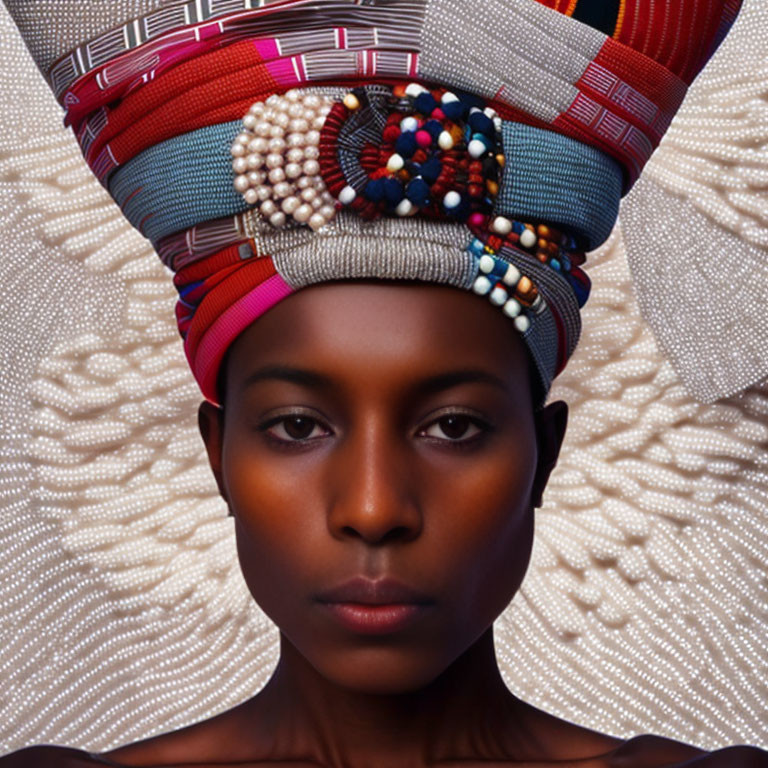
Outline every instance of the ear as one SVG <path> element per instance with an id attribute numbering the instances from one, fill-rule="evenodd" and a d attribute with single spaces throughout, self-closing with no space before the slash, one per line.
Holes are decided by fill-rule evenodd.
<path id="1" fill-rule="evenodd" d="M 208 460 L 216 481 L 219 493 L 229 506 L 225 485 L 223 480 L 222 465 L 223 436 L 224 432 L 224 409 L 219 407 L 206 400 L 201 403 L 198 412 L 198 426 L 207 451 Z M 230 507 L 229 516 L 233 515 Z"/>
<path id="2" fill-rule="evenodd" d="M 567 426 L 568 416 L 568 408 L 566 403 L 562 401 L 557 401 L 548 405 L 541 411 L 535 414 L 539 459 L 532 492 L 533 507 L 537 508 L 541 506 L 544 491 L 551 473 L 557 462 Z"/>

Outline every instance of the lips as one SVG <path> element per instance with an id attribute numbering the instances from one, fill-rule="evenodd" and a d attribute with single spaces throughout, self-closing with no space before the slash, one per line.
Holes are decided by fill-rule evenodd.
<path id="1" fill-rule="evenodd" d="M 359 576 L 321 593 L 316 596 L 320 602 L 331 603 L 354 603 L 366 605 L 389 605 L 400 604 L 421 605 L 430 604 L 434 602 L 429 596 L 391 578 L 385 578 L 374 580 Z"/>

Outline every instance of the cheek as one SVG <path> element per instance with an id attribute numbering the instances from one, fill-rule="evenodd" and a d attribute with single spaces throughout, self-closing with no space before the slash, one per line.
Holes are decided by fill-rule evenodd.
<path id="1" fill-rule="evenodd" d="M 309 467 L 302 467 L 300 461 L 271 461 L 249 455 L 247 450 L 234 450 L 224 455 L 224 473 L 228 496 L 235 519 L 237 548 L 241 568 L 250 592 L 263 610 L 277 623 L 281 623 L 281 611 L 289 607 L 297 594 L 302 594 L 307 580 L 313 571 L 314 559 L 322 556 L 323 544 L 328 538 L 320 496 L 316 493 L 313 477 L 317 471 Z"/>
<path id="2" fill-rule="evenodd" d="M 492 621 L 506 606 L 515 594 L 525 574 L 532 549 L 534 516 L 530 501 L 535 467 L 535 457 L 511 450 L 503 451 L 476 464 L 467 465 L 463 471 L 436 472 L 432 480 L 431 506 L 435 540 L 432 547 L 451 567 L 446 569 L 446 577 L 452 580 L 456 597 L 467 616 L 474 615 Z"/>

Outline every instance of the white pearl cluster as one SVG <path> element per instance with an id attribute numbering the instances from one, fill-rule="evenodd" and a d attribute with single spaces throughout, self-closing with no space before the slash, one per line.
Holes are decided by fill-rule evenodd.
<path id="1" fill-rule="evenodd" d="M 320 173 L 319 155 L 320 132 L 333 103 L 328 97 L 292 90 L 282 95 L 272 95 L 264 102 L 255 102 L 243 120 L 244 129 L 236 138 L 231 148 L 236 189 L 250 206 L 257 206 L 261 215 L 277 228 L 285 227 L 290 218 L 317 231 L 336 216 L 335 200 L 326 187 Z"/>

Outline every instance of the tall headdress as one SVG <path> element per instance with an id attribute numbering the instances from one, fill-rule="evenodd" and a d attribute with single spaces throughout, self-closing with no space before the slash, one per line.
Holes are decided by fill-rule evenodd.
<path id="1" fill-rule="evenodd" d="M 570 358 L 580 336 L 580 309 L 590 293 L 584 254 L 606 241 L 617 218 L 620 200 L 633 186 L 683 100 L 688 86 L 721 42 L 737 15 L 742 0 L 687 0 L 673 5 L 645 0 L 259 0 L 207 0 L 203 2 L 141 1 L 142 16 L 130 19 L 123 3 L 106 4 L 74 33 L 53 23 L 41 25 L 33 50 L 73 128 L 88 164 L 134 226 L 152 242 L 178 287 L 177 319 L 190 365 L 205 397 L 215 402 L 218 369 L 228 346 L 250 323 L 291 292 L 320 281 L 355 278 L 410 279 L 454 285 L 484 296 L 510 319 L 527 344 L 545 390 Z M 41 11 L 36 6 L 8 1 L 23 32 Z"/>

